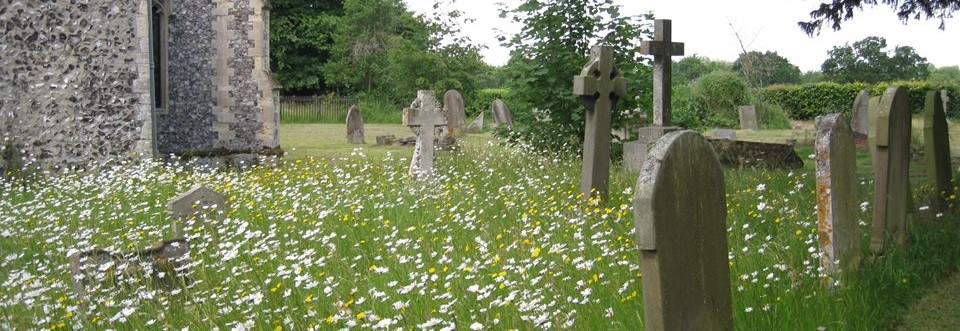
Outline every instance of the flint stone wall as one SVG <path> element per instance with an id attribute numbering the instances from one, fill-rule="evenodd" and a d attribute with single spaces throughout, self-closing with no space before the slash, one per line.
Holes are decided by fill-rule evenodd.
<path id="1" fill-rule="evenodd" d="M 68 2 L 0 0 L 0 119 L 0 169 L 12 168 L 23 158 L 44 168 L 68 167 L 113 159 L 131 158 L 152 152 L 152 129 L 150 95 L 148 1 L 109 1 L 79 0 Z"/>

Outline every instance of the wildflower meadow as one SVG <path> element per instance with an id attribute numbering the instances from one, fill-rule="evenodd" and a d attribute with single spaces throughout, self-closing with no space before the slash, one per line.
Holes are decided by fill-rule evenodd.
<path id="1" fill-rule="evenodd" d="M 362 148 L 340 157 L 288 159 L 279 165 L 221 172 L 186 162 L 163 164 L 149 161 L 122 164 L 46 177 L 3 180 L 0 194 L 0 330 L 314 330 L 365 329 L 404 330 L 635 330 L 643 328 L 642 278 L 633 224 L 633 176 L 615 171 L 609 201 L 584 200 L 579 192 L 579 162 L 572 157 L 546 156 L 523 146 L 507 146 L 494 141 L 465 144 L 460 150 L 438 154 L 436 181 L 423 185 L 407 179 L 408 153 L 372 157 Z M 865 261 L 863 266 L 842 279 L 825 280 L 819 265 L 813 170 L 808 168 L 792 170 L 726 170 L 729 246 L 735 327 L 742 330 L 813 330 L 823 325 L 832 330 L 877 330 L 891 327 L 910 298 L 959 264 L 955 214 L 939 215 L 915 222 L 913 244 Z M 164 287 L 144 278 L 95 282 L 85 302 L 72 292 L 69 253 L 98 247 L 114 253 L 139 249 L 172 236 L 166 204 L 170 198 L 199 184 L 228 195 L 227 212 L 199 220 L 183 230 L 191 245 L 190 260 L 177 287 Z M 871 182 L 862 178 L 860 194 L 864 246 L 870 220 Z"/>

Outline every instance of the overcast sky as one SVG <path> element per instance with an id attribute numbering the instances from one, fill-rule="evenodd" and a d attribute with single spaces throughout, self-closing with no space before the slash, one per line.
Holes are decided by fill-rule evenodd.
<path id="1" fill-rule="evenodd" d="M 920 21 L 910 20 L 906 26 L 900 22 L 890 7 L 879 5 L 856 13 L 853 19 L 844 23 L 840 32 L 826 26 L 819 36 L 809 37 L 800 30 L 796 23 L 809 17 L 809 12 L 817 7 L 820 1 L 814 0 L 735 0 L 721 1 L 699 0 L 668 0 L 654 1 L 632 0 L 615 0 L 626 14 L 639 14 L 652 10 L 657 18 L 673 20 L 673 40 L 685 43 L 685 55 L 696 54 L 714 59 L 734 61 L 742 50 L 730 24 L 739 32 L 748 50 L 777 52 L 804 71 L 818 70 L 833 46 L 857 41 L 869 36 L 880 36 L 885 38 L 890 49 L 898 45 L 911 46 L 931 63 L 939 67 L 943 66 L 960 65 L 960 14 L 946 22 L 946 30 L 938 30 L 939 20 Z M 475 42 L 489 47 L 482 52 L 487 63 L 498 65 L 505 64 L 509 57 L 509 51 L 498 44 L 495 31 L 502 30 L 509 34 L 517 32 L 520 28 L 499 17 L 495 1 L 473 0 L 459 0 L 455 5 L 476 22 L 463 27 L 464 32 Z M 433 0 L 404 0 L 413 12 L 428 13 L 432 11 Z M 499 0 L 514 7 L 521 0 Z"/>

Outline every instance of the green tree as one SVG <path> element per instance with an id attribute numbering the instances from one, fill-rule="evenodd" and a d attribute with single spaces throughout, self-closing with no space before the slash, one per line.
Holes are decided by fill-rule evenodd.
<path id="1" fill-rule="evenodd" d="M 800 82 L 801 72 L 799 68 L 791 63 L 785 58 L 774 52 L 767 51 L 762 53 L 757 51 L 749 51 L 751 52 L 742 53 L 733 64 L 732 69 L 740 74 L 747 79 L 751 86 L 760 87 L 775 84 L 795 84 Z"/>
<path id="2" fill-rule="evenodd" d="M 824 62 L 821 67 L 825 80 L 841 83 L 858 82 L 875 83 L 884 81 L 924 79 L 928 74 L 928 65 L 925 58 L 920 56 L 910 46 L 901 46 L 894 48 L 892 56 L 888 54 L 885 38 L 872 36 L 853 43 L 853 45 L 835 46 L 829 52 L 829 57 Z"/>
<path id="3" fill-rule="evenodd" d="M 941 83 L 952 83 L 960 85 L 960 67 L 956 66 L 945 66 L 947 67 L 933 68 L 931 71 L 929 76 L 927 80 L 932 82 Z"/>
<path id="4" fill-rule="evenodd" d="M 272 0 L 270 25 L 271 68 L 284 88 L 284 94 L 317 94 L 328 88 L 323 76 L 323 65 L 331 58 L 330 49 L 336 29 L 336 19 L 343 11 L 343 0 Z"/>
<path id="5" fill-rule="evenodd" d="M 686 56 L 672 65 L 673 81 L 673 85 L 685 85 L 711 72 L 719 70 L 728 70 L 732 68 L 729 62 L 710 60 L 712 59 L 694 54 L 689 56 Z"/>
<path id="6" fill-rule="evenodd" d="M 824 80 L 824 76 L 822 72 L 814 70 L 806 72 L 802 74 L 800 80 L 800 84 L 813 84 L 818 83 Z"/>
<path id="7" fill-rule="evenodd" d="M 641 107 L 649 109 L 652 86 L 648 60 L 637 52 L 641 38 L 650 39 L 651 13 L 644 16 L 622 16 L 619 7 L 610 0 L 526 0 L 514 9 L 502 11 L 503 15 L 523 24 L 523 29 L 504 44 L 512 48 L 511 60 L 508 66 L 511 73 L 509 83 L 511 99 L 520 103 L 512 106 L 515 122 L 526 123 L 515 128 L 531 142 L 552 150 L 570 149 L 575 150 L 582 140 L 584 125 L 584 107 L 572 93 L 572 80 L 586 63 L 591 45 L 599 42 L 615 48 L 616 66 L 622 75 L 628 78 L 628 96 L 613 106 L 613 127 L 623 126 L 639 117 L 631 110 Z"/>
<path id="8" fill-rule="evenodd" d="M 799 27 L 809 35 L 818 34 L 822 26 L 831 23 L 834 30 L 840 30 L 842 22 L 853 18 L 855 10 L 861 10 L 865 5 L 874 6 L 880 3 L 891 6 L 901 21 L 906 22 L 911 19 L 940 19 L 940 30 L 945 29 L 945 19 L 952 17 L 952 13 L 960 8 L 960 0 L 833 0 L 829 2 L 820 4 L 817 9 L 810 12 L 811 21 L 798 22 Z"/>

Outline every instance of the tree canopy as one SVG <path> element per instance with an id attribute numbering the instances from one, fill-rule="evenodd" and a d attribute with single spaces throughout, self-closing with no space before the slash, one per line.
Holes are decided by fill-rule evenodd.
<path id="1" fill-rule="evenodd" d="M 718 61 L 696 54 L 686 56 L 672 65 L 673 84 L 687 84 L 709 73 L 719 70 L 729 70 L 731 66 L 730 62 Z"/>
<path id="2" fill-rule="evenodd" d="M 271 68 L 283 86 L 286 93 L 296 94 L 315 93 L 326 89 L 327 83 L 323 76 L 323 64 L 331 58 L 330 49 L 336 29 L 336 19 L 343 13 L 343 0 L 271 0 L 270 37 Z"/>
<path id="3" fill-rule="evenodd" d="M 945 29 L 945 19 L 952 17 L 952 13 L 960 8 L 960 0 L 832 0 L 831 2 L 821 3 L 818 8 L 810 12 L 811 21 L 798 22 L 799 27 L 809 35 L 818 34 L 823 25 L 830 24 L 834 30 L 840 30 L 842 22 L 854 18 L 854 10 L 861 9 L 866 5 L 875 6 L 881 3 L 890 6 L 901 20 L 906 22 L 912 19 L 940 19 L 940 29 Z"/>
<path id="4" fill-rule="evenodd" d="M 756 51 L 750 51 L 741 54 L 733 64 L 733 70 L 739 73 L 745 78 L 751 86 L 760 87 L 775 84 L 795 84 L 800 82 L 801 72 L 799 68 L 791 63 L 785 58 L 779 55 L 775 52 L 767 51 L 763 53 Z"/>
<path id="5" fill-rule="evenodd" d="M 928 64 L 925 58 L 917 54 L 911 46 L 899 46 L 894 49 L 892 56 L 888 53 L 886 41 L 883 37 L 872 36 L 853 43 L 853 45 L 835 46 L 828 52 L 829 56 L 821 66 L 822 72 L 826 80 L 842 83 L 858 82 L 873 83 L 885 81 L 922 79 L 928 76 Z"/>

